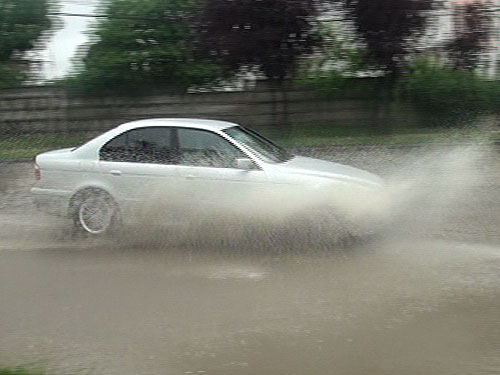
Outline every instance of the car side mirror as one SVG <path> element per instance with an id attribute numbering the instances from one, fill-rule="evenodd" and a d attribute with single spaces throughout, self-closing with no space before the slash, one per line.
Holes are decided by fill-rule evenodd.
<path id="1" fill-rule="evenodd" d="M 247 170 L 247 171 L 255 169 L 255 166 L 252 160 L 247 158 L 237 158 L 236 161 L 236 168 L 238 169 Z"/>

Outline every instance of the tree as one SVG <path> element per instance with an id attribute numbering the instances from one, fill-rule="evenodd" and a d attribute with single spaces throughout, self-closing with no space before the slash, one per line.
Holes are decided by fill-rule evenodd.
<path id="1" fill-rule="evenodd" d="M 119 91 L 131 93 L 142 89 L 154 87 L 182 91 L 194 84 L 202 84 L 220 76 L 221 70 L 207 58 L 197 53 L 196 32 L 194 25 L 197 6 L 196 0 L 109 0 L 105 9 L 105 19 L 98 23 L 95 32 L 98 41 L 90 47 L 83 61 L 83 70 L 69 81 L 81 89 L 94 92 Z"/>
<path id="2" fill-rule="evenodd" d="M 281 83 L 293 70 L 299 57 L 311 53 L 313 49 L 321 40 L 320 35 L 315 28 L 314 23 L 317 12 L 317 0 L 208 0 L 206 4 L 200 23 L 200 32 L 202 45 L 209 54 L 215 57 L 232 72 L 236 72 L 245 67 L 257 67 L 268 78 Z"/>
<path id="3" fill-rule="evenodd" d="M 492 3 L 488 1 L 475 0 L 468 3 L 456 4 L 453 9 L 453 15 L 454 37 L 447 47 L 451 61 L 456 69 L 463 69 L 472 70 L 479 66 L 481 53 L 489 48 L 489 38 L 492 25 L 492 18 L 491 13 L 492 7 Z"/>
<path id="4" fill-rule="evenodd" d="M 0 86 L 7 86 L 15 84 L 21 81 L 24 77 L 23 70 L 19 60 L 25 52 L 34 48 L 35 42 L 44 30 L 47 30 L 51 24 L 48 14 L 50 5 L 50 0 L 2 0 L 0 3 Z"/>
<path id="5" fill-rule="evenodd" d="M 252 70 L 256 68 L 268 78 L 270 82 L 276 84 L 272 99 L 272 123 L 280 125 L 284 129 L 288 122 L 288 98 L 284 80 L 292 75 L 300 56 L 312 53 L 315 47 L 321 40 L 319 32 L 315 29 L 314 24 L 319 0 L 208 0 L 201 16 L 199 29 L 201 44 L 204 51 L 218 60 L 229 72 L 234 74 L 245 68 Z M 282 92 L 282 117 L 278 116 L 278 110 L 277 89 Z"/>
<path id="6" fill-rule="evenodd" d="M 413 46 L 412 42 L 425 31 L 427 13 L 434 8 L 436 1 L 432 0 L 335 0 L 343 4 L 349 18 L 353 21 L 357 33 L 365 43 L 370 57 L 381 69 L 392 75 L 397 77 L 406 63 L 406 58 L 412 51 Z"/>

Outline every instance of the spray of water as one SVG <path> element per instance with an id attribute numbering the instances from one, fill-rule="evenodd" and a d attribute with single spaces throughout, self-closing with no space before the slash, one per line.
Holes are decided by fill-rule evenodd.
<path id="1" fill-rule="evenodd" d="M 148 193 L 152 198 L 137 217 L 140 224 L 131 232 L 134 239 L 151 245 L 151 240 L 166 247 L 180 245 L 263 249 L 284 251 L 297 248 L 316 249 L 331 249 L 375 233 L 380 237 L 414 234 L 425 235 L 437 233 L 444 223 L 452 219 L 455 211 L 469 201 L 475 193 L 474 188 L 480 185 L 485 176 L 480 170 L 480 162 L 485 159 L 490 151 L 483 145 L 470 145 L 443 149 L 434 148 L 407 154 L 397 167 L 385 174 L 386 184 L 383 189 L 370 189 L 360 186 L 334 184 L 310 191 L 294 186 L 269 186 L 243 191 L 222 185 L 210 192 L 204 201 L 188 197 L 188 208 L 174 209 L 171 201 L 163 199 L 169 196 L 182 196 L 182 192 L 191 192 L 190 188 L 184 185 L 170 186 L 168 193 L 163 189 Z M 188 217 L 188 224 L 161 229 L 162 218 L 173 212 L 173 217 Z M 387 161 L 380 160 L 381 167 Z"/>
<path id="2" fill-rule="evenodd" d="M 176 247 L 183 246 L 196 246 L 275 249 L 282 251 L 297 247 L 330 249 L 375 232 L 381 237 L 412 233 L 425 234 L 434 233 L 474 196 L 475 190 L 486 176 L 481 170 L 481 163 L 492 152 L 485 145 L 469 145 L 458 147 L 419 149 L 407 153 L 395 161 L 388 152 L 379 154 L 376 163 L 371 160 L 373 168 L 385 178 L 386 184 L 383 189 L 375 190 L 357 186 L 333 184 L 313 191 L 293 186 L 263 186 L 245 191 L 222 183 L 198 198 L 188 195 L 193 191 L 204 191 L 203 186 L 195 187 L 182 183 L 143 191 L 151 199 L 132 214 L 135 224 L 122 231 L 118 237 L 104 240 L 107 245 Z M 19 173 L 18 179 L 11 181 L 3 177 L 3 196 L 0 219 L 4 224 L 2 234 L 4 247 L 33 246 L 53 246 L 55 242 L 66 246 L 68 241 L 86 246 L 96 244 L 88 239 L 75 240 L 70 235 L 70 222 L 34 213 L 26 193 L 30 181 Z"/>

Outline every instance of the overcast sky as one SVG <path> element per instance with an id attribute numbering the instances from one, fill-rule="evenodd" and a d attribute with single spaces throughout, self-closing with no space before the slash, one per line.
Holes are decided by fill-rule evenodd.
<path id="1" fill-rule="evenodd" d="M 85 33 L 93 19 L 87 17 L 61 16 L 61 22 L 63 22 L 63 28 L 57 30 L 50 40 L 47 47 L 42 53 L 41 57 L 45 62 L 43 65 L 43 78 L 50 79 L 60 77 L 66 74 L 71 68 L 73 58 L 78 47 L 88 41 L 87 35 Z M 59 0 L 61 7 L 59 11 L 65 13 L 92 14 L 96 14 L 96 7 L 100 0 Z"/>

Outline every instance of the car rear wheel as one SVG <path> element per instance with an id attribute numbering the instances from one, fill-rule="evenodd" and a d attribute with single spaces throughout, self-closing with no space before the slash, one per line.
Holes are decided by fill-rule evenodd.
<path id="1" fill-rule="evenodd" d="M 99 191 L 90 191 L 82 194 L 75 199 L 75 203 L 73 209 L 73 219 L 75 228 L 80 232 L 92 236 L 101 236 L 109 233 L 116 228 L 119 221 L 119 211 L 117 205 L 109 194 Z"/>

